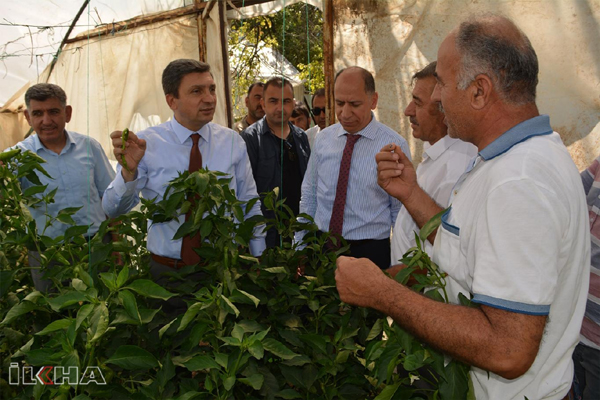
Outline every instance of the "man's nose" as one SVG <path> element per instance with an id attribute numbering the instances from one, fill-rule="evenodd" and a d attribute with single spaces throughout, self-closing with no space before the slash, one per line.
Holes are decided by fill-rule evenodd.
<path id="1" fill-rule="evenodd" d="M 404 111 L 404 115 L 408 117 L 414 116 L 415 114 L 415 106 L 414 101 L 411 101 Z"/>

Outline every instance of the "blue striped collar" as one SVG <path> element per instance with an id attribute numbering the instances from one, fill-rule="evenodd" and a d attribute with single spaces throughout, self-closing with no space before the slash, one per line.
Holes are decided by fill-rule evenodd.
<path id="1" fill-rule="evenodd" d="M 178 140 L 182 144 L 191 137 L 191 135 L 195 133 L 199 133 L 204 140 L 208 142 L 208 136 L 210 131 L 209 126 L 210 122 L 206 123 L 201 129 L 196 132 L 190 130 L 182 125 L 176 120 L 174 115 L 170 122 L 172 131 L 174 132 Z"/>
<path id="2" fill-rule="evenodd" d="M 479 152 L 480 157 L 486 161 L 494 158 L 506 152 L 517 144 L 536 136 L 551 134 L 553 131 L 550 125 L 548 115 L 540 115 L 520 123 L 507 131 Z"/>
<path id="3" fill-rule="evenodd" d="M 365 126 L 362 130 L 355 133 L 356 135 L 360 135 L 369 139 L 373 140 L 377 137 L 378 123 L 373 112 L 371 112 L 371 120 L 367 126 Z M 340 128 L 337 137 L 342 136 L 350 133 L 346 132 L 340 122 Z"/>

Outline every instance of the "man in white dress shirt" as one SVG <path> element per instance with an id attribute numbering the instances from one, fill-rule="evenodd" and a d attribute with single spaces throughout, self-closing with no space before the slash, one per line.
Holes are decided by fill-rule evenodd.
<path id="1" fill-rule="evenodd" d="M 414 138 L 425 141 L 423 159 L 416 171 L 418 184 L 435 202 L 444 208 L 448 206 L 448 202 L 453 186 L 468 166 L 469 162 L 477 155 L 477 148 L 472 144 L 448 136 L 443 113 L 440 109 L 438 102 L 432 101 L 431 97 L 436 83 L 435 74 L 436 60 L 421 70 L 415 73 L 412 78 L 414 85 L 412 93 L 412 100 L 406 108 L 404 114 L 409 117 Z M 402 208 L 399 213 L 395 225 L 391 248 L 391 259 L 392 265 L 396 264 L 407 250 L 416 245 L 414 233 L 420 230 L 406 209 Z M 425 245 L 425 249 L 431 256 L 432 244 L 427 241 Z"/>

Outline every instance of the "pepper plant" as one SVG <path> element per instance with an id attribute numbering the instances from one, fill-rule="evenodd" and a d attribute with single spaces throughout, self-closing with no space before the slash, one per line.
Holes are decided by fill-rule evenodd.
<path id="1" fill-rule="evenodd" d="M 44 173 L 40 158 L 29 153 L 7 155 L 0 169 L 1 189 L 0 246 L 0 390 L 10 398 L 25 399 L 262 399 L 444 399 L 465 398 L 468 388 L 467 367 L 453 361 L 445 366 L 443 355 L 423 345 L 376 311 L 342 304 L 335 287 L 334 271 L 336 257 L 349 249 L 343 242 L 337 251 L 327 250 L 328 235 L 317 236 L 315 224 L 299 222 L 274 192 L 266 195 L 264 204 L 275 212 L 275 219 L 266 221 L 261 217 L 243 218 L 258 199 L 246 202 L 237 199 L 225 174 L 203 170 L 182 174 L 171 182 L 162 201 L 142 201 L 142 209 L 103 223 L 95 237 L 86 240 L 87 227 L 75 226 L 71 216 L 77 209 L 65 210 L 54 219 L 70 226 L 63 236 L 54 239 L 39 235 L 27 208 L 52 202 L 53 195 L 37 184 L 35 174 Z M 149 261 L 145 240 L 148 220 L 158 223 L 183 218 L 189 210 L 192 216 L 182 224 L 174 238 L 197 233 L 201 235 L 200 264 L 169 272 L 169 284 L 162 288 L 151 279 L 148 269 Z M 11 364 L 20 366 L 50 366 L 77 367 L 88 384 L 36 385 L 9 385 L 8 374 Z M 255 230 L 266 224 L 274 225 L 284 239 L 280 247 L 267 249 L 259 259 L 250 255 L 249 244 Z M 27 265 L 27 249 L 40 250 L 43 260 L 53 284 L 48 294 L 34 290 Z M 443 288 L 443 276 L 433 269 L 428 276 L 416 276 L 422 286 Z M 419 244 L 415 252 L 422 252 L 414 264 L 426 268 L 432 265 Z M 87 367 L 97 367 L 102 373 L 102 380 L 84 374 Z M 291 240 L 298 229 L 308 231 L 302 244 Z M 116 240 L 106 244 L 101 239 L 109 232 L 119 233 Z M 22 192 L 18 181 L 26 178 L 35 185 Z M 430 380 L 428 388 L 418 388 L 418 382 Z M 428 296 L 439 296 L 438 290 L 428 291 Z M 411 254 L 403 261 L 411 266 Z M 408 271 L 397 279 L 408 279 Z"/>

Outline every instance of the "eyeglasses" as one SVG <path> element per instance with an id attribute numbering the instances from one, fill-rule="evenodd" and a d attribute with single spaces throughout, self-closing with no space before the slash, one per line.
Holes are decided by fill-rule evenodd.
<path id="1" fill-rule="evenodd" d="M 312 112 L 314 116 L 318 116 L 322 113 L 320 112 L 325 112 L 326 110 L 323 106 L 323 108 L 316 107 L 312 109 Z"/>

